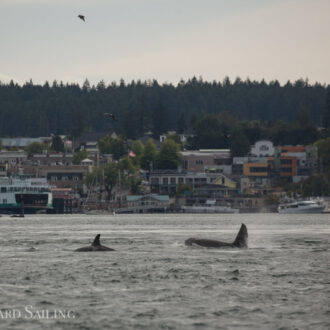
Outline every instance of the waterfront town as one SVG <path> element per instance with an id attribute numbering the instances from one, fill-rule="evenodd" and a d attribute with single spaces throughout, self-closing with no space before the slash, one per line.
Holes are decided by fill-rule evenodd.
<path id="1" fill-rule="evenodd" d="M 86 133 L 73 142 L 68 136 L 57 136 L 33 138 L 1 138 L 0 169 L 0 179 L 16 177 L 25 180 L 34 178 L 47 180 L 52 196 L 52 206 L 46 210 L 50 213 L 70 213 L 74 212 L 109 213 L 185 212 L 190 213 L 236 213 L 277 212 L 279 204 L 284 201 L 308 195 L 304 183 L 322 171 L 322 163 L 320 159 L 317 145 L 276 145 L 270 140 L 260 140 L 251 145 L 247 154 L 239 157 L 233 156 L 231 149 L 208 149 L 190 150 L 186 149 L 187 141 L 191 136 L 174 132 L 168 132 L 155 139 L 150 132 L 135 141 L 123 138 L 112 132 L 111 134 L 103 133 Z M 319 197 L 326 203 L 328 191 L 320 191 Z M 2 195 L 0 202 L 2 209 L 6 201 Z"/>

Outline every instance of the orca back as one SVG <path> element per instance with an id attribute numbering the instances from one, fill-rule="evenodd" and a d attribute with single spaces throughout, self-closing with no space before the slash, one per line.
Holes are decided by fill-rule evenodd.
<path id="1" fill-rule="evenodd" d="M 223 242 L 216 240 L 206 239 L 190 238 L 185 241 L 185 244 L 189 246 L 196 245 L 204 247 L 213 248 L 227 247 L 231 247 L 234 246 L 230 243 Z"/>
<path id="2" fill-rule="evenodd" d="M 114 249 L 101 245 L 100 240 L 100 234 L 98 234 L 94 239 L 93 243 L 89 246 L 84 247 L 74 250 L 77 252 L 89 252 L 106 251 L 115 251 Z"/>

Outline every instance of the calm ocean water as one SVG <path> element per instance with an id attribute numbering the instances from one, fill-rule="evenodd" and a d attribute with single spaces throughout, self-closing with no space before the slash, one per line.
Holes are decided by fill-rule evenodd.
<path id="1" fill-rule="evenodd" d="M 231 215 L 154 215 L 126 215 L 104 216 L 70 215 L 59 216 L 29 215 L 22 219 L 3 216 L 0 220 L 0 329 L 192 329 L 330 329 L 330 215 L 235 214 Z M 184 240 L 191 236 L 233 241 L 243 221 L 247 226 L 249 233 L 249 249 L 209 249 L 184 246 Z M 101 253 L 73 253 L 74 249 L 88 245 L 99 232 L 102 244 L 114 248 L 117 252 Z"/>

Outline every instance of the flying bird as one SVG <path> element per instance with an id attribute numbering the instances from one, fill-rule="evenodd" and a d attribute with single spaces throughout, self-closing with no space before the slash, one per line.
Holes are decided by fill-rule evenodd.
<path id="1" fill-rule="evenodd" d="M 229 139 L 231 136 L 231 134 L 227 134 L 225 133 L 221 135 L 226 139 Z"/>
<path id="2" fill-rule="evenodd" d="M 84 21 L 85 21 L 85 16 L 83 15 L 78 15 L 77 17 Z"/>
<path id="3" fill-rule="evenodd" d="M 104 113 L 104 116 L 109 118 L 115 121 L 117 121 L 117 117 L 113 114 L 109 113 Z"/>

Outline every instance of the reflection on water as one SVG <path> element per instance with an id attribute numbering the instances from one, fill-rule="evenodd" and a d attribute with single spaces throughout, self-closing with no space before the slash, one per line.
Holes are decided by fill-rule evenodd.
<path id="1" fill-rule="evenodd" d="M 1 259 L 0 278 L 0 329 L 37 329 L 127 329 L 131 328 L 156 329 L 162 328 L 169 329 L 213 328 L 220 329 L 326 329 L 330 327 L 330 286 L 329 273 L 330 215 L 224 214 L 220 215 L 137 215 L 91 216 L 82 215 L 66 216 L 28 216 L 23 219 L 4 217 L 0 218 L 0 255 Z M 242 222 L 247 225 L 249 233 L 249 249 L 211 249 L 188 247 L 184 245 L 184 240 L 191 236 L 216 239 L 232 242 Z M 76 248 L 89 244 L 99 232 L 102 244 L 118 250 L 110 253 L 73 253 Z M 13 309 L 19 317 L 4 318 Z"/>

